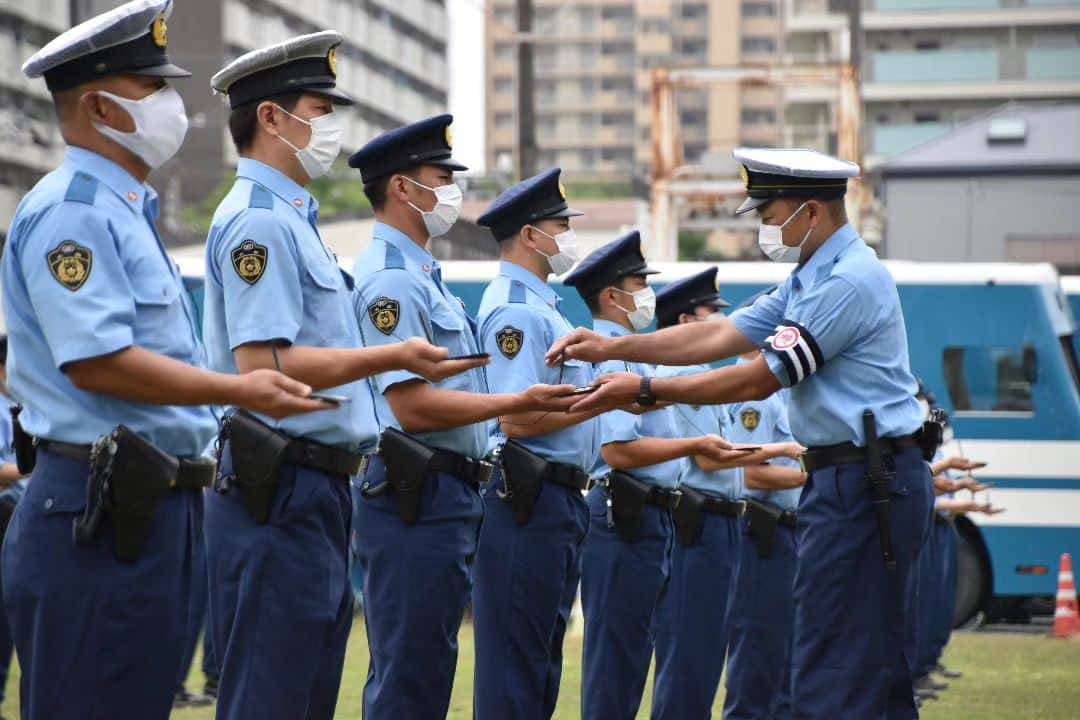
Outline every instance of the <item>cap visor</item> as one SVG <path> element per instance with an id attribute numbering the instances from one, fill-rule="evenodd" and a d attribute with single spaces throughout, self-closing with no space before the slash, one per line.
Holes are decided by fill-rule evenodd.
<path id="1" fill-rule="evenodd" d="M 451 157 L 446 159 L 426 161 L 421 164 L 446 168 L 455 171 L 466 171 L 470 168 Z"/>
<path id="2" fill-rule="evenodd" d="M 301 87 L 302 92 L 329 97 L 335 105 L 350 106 L 354 105 L 355 101 L 351 96 L 335 87 L 317 86 Z"/>
<path id="3" fill-rule="evenodd" d="M 568 207 L 565 209 L 547 216 L 545 218 L 566 218 L 582 216 L 586 213 Z"/>
<path id="4" fill-rule="evenodd" d="M 189 77 L 193 74 L 191 72 L 171 63 L 136 69 L 127 69 L 119 72 L 124 74 L 168 78 L 176 78 Z"/>
<path id="5" fill-rule="evenodd" d="M 759 198 L 747 197 L 743 202 L 736 210 L 734 214 L 737 215 L 742 215 L 765 205 L 772 201 L 775 198 Z"/>
<path id="6" fill-rule="evenodd" d="M 717 297 L 713 298 L 709 304 L 716 308 L 720 308 L 731 307 L 731 303 L 720 297 L 716 296 Z"/>

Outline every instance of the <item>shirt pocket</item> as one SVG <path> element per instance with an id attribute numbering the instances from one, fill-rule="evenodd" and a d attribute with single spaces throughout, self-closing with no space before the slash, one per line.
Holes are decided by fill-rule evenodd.
<path id="1" fill-rule="evenodd" d="M 346 347 L 353 335 L 348 326 L 349 321 L 355 326 L 355 320 L 345 287 L 345 282 L 339 267 L 320 249 L 302 251 L 300 259 L 303 264 L 302 277 L 302 289 L 304 300 L 304 312 L 303 325 L 297 339 L 299 343 L 327 347 Z"/>
<path id="2" fill-rule="evenodd" d="M 182 288 L 181 281 L 174 276 L 164 257 L 148 255 L 133 260 L 127 268 L 135 305 L 134 341 L 136 345 L 157 353 L 179 359 L 188 360 L 193 355 L 195 343 L 193 327 L 181 296 Z"/>
<path id="3" fill-rule="evenodd" d="M 456 311 L 445 300 L 432 307 L 430 317 L 432 337 L 427 339 L 434 344 L 448 349 L 451 355 L 468 354 L 474 352 L 469 342 L 469 337 L 470 332 L 467 328 L 465 319 L 462 314 Z"/>
<path id="4" fill-rule="evenodd" d="M 589 363 L 578 360 L 566 359 L 562 364 L 562 368 L 561 377 L 557 376 L 551 380 L 556 384 L 570 384 L 580 387 L 591 385 L 593 378 L 593 366 Z"/>

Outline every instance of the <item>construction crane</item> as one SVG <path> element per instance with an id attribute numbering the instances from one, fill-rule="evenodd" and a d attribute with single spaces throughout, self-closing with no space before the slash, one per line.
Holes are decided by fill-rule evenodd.
<path id="1" fill-rule="evenodd" d="M 799 84 L 835 86 L 837 90 L 836 112 L 838 155 L 844 159 L 862 164 L 861 121 L 861 102 L 857 72 L 850 62 L 828 65 L 802 65 L 753 67 L 655 68 L 652 75 L 652 127 L 651 236 L 649 240 L 649 257 L 669 261 L 678 260 L 678 201 L 690 197 L 720 202 L 729 196 L 744 194 L 745 188 L 741 181 L 690 177 L 683 156 L 679 117 L 676 105 L 676 90 L 680 87 L 704 87 L 720 84 L 736 84 L 753 87 Z M 856 230 L 869 201 L 859 178 L 850 182 L 846 200 L 849 217 Z"/>

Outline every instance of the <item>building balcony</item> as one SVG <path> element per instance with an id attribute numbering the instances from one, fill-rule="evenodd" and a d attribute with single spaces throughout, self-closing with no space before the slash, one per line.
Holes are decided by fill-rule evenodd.
<path id="1" fill-rule="evenodd" d="M 912 30 L 916 29 L 1029 26 L 1054 26 L 1080 22 L 1080 0 L 865 0 L 865 10 L 862 16 L 863 30 Z"/>
<path id="2" fill-rule="evenodd" d="M 905 151 L 941 136 L 951 129 L 951 124 L 942 122 L 928 122 L 921 123 L 878 125 L 871 128 L 871 132 L 869 153 L 876 155 L 888 156 Z"/>
<path id="3" fill-rule="evenodd" d="M 876 52 L 869 59 L 869 71 L 864 74 L 863 96 L 865 101 L 978 99 L 1029 99 L 1075 97 L 1080 96 L 1080 48 L 1007 48 L 999 49 Z"/>

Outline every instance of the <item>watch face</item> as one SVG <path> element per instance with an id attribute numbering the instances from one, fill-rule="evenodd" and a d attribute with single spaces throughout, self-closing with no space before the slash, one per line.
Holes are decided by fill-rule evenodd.
<path id="1" fill-rule="evenodd" d="M 644 407 L 649 407 L 655 405 L 656 399 L 651 390 L 651 378 L 643 377 L 641 383 L 639 393 L 637 400 L 637 404 Z"/>

